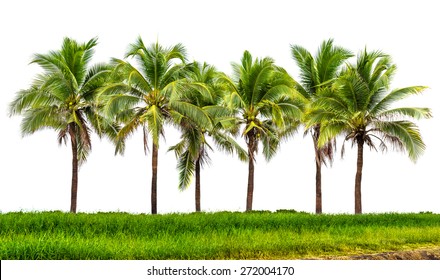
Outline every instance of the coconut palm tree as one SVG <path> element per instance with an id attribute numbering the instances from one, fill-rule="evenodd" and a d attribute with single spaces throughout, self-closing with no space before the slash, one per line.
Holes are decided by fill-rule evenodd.
<path id="1" fill-rule="evenodd" d="M 115 68 L 114 75 L 115 82 L 102 90 L 101 95 L 102 99 L 106 101 L 107 105 L 105 110 L 107 115 L 116 117 L 118 121 L 124 124 L 117 137 L 116 153 L 122 153 L 125 147 L 123 141 L 138 128 L 143 128 L 144 149 L 146 153 L 148 135 L 152 140 L 152 170 L 151 193 L 151 214 L 157 214 L 157 175 L 159 142 L 160 136 L 164 134 L 164 124 L 169 123 L 178 123 L 183 117 L 187 117 L 202 126 L 210 128 L 211 123 L 207 114 L 195 105 L 178 99 L 178 91 L 182 88 L 181 84 L 184 80 L 181 75 L 184 70 L 186 58 L 186 51 L 183 45 L 179 44 L 169 47 L 163 47 L 157 42 L 146 47 L 140 36 L 135 43 L 131 44 L 125 58 L 134 58 L 137 63 L 137 68 L 125 60 L 116 59 L 112 60 Z"/>
<path id="2" fill-rule="evenodd" d="M 99 114 L 102 106 L 96 99 L 97 91 L 108 78 L 110 71 L 110 67 L 103 64 L 98 64 L 89 68 L 90 61 L 94 52 L 93 48 L 97 45 L 97 38 L 92 39 L 86 43 L 79 43 L 72 39 L 65 38 L 60 50 L 50 52 L 46 54 L 35 54 L 31 62 L 36 64 L 43 68 L 44 72 L 38 75 L 29 89 L 19 91 L 10 105 L 9 109 L 10 115 L 20 114 L 24 116 L 21 125 L 22 134 L 27 135 L 46 128 L 51 128 L 58 132 L 58 139 L 60 144 L 70 139 L 72 154 L 71 206 L 69 211 L 76 214 L 77 206 L 78 174 L 78 167 L 85 162 L 91 149 L 91 133 L 92 127 L 101 137 L 105 132 L 111 138 L 115 138 L 118 127 Z"/>
<path id="3" fill-rule="evenodd" d="M 409 158 L 415 162 L 424 150 L 425 146 L 417 126 L 411 119 L 431 118 L 431 109 L 410 107 L 392 108 L 393 103 L 409 96 L 421 93 L 426 88 L 422 86 L 414 86 L 390 90 L 390 85 L 392 78 L 395 73 L 396 67 L 392 62 L 390 56 L 378 51 L 369 52 L 365 49 L 358 55 L 356 64 L 347 66 L 332 88 L 324 90 L 315 102 L 313 111 L 310 118 L 311 123 L 321 123 L 318 146 L 322 147 L 331 139 L 339 135 L 345 136 L 344 142 L 351 140 L 353 144 L 357 146 L 357 170 L 355 178 L 355 214 L 362 214 L 361 191 L 361 183 L 362 177 L 364 144 L 375 150 L 379 149 L 386 150 L 388 145 L 408 153 Z M 343 144 L 342 155 L 345 150 Z"/>
<path id="4" fill-rule="evenodd" d="M 210 130 L 198 125 L 189 118 L 185 117 L 177 124 L 182 133 L 180 142 L 174 146 L 170 147 L 169 151 L 173 150 L 178 158 L 179 182 L 179 189 L 184 190 L 189 186 L 192 178 L 195 174 L 195 206 L 196 212 L 201 212 L 201 183 L 200 178 L 201 168 L 210 161 L 208 151 L 213 149 L 207 142 L 209 135 L 219 149 L 232 153 L 236 152 L 241 160 L 247 160 L 246 151 L 241 148 L 225 131 L 222 126 L 232 118 L 230 111 L 220 105 L 222 101 L 223 93 L 222 88 L 219 82 L 219 74 L 215 67 L 205 63 L 194 62 L 187 65 L 184 73 L 186 89 L 181 91 L 180 99 L 199 107 L 206 112 L 215 124 Z"/>
<path id="5" fill-rule="evenodd" d="M 254 184 L 254 165 L 259 143 L 263 144 L 263 154 L 267 160 L 270 160 L 274 155 L 279 145 L 281 137 L 292 134 L 295 130 L 302 115 L 301 103 L 299 99 L 294 98 L 297 93 L 294 89 L 295 81 L 289 76 L 285 70 L 275 65 L 273 59 L 267 57 L 260 59 L 258 58 L 254 60 L 249 52 L 245 50 L 240 64 L 233 63 L 233 74 L 231 78 L 224 76 L 224 80 L 229 87 L 229 91 L 226 97 L 226 103 L 228 107 L 236 111 L 237 124 L 242 127 L 242 135 L 245 139 L 248 151 L 248 182 L 246 206 L 246 211 L 252 211 Z"/>
<path id="6" fill-rule="evenodd" d="M 298 45 L 291 45 L 292 56 L 300 70 L 300 82 L 297 86 L 297 90 L 309 101 L 309 104 L 315 100 L 318 92 L 324 88 L 331 87 L 333 82 L 339 74 L 340 68 L 345 61 L 352 56 L 351 52 L 341 47 L 332 45 L 334 40 L 330 39 L 326 41 L 323 41 L 314 58 L 305 48 Z M 317 123 L 305 131 L 311 134 L 314 146 L 316 174 L 315 177 L 316 199 L 316 214 L 322 213 L 322 194 L 321 171 L 322 164 L 327 164 L 327 160 L 331 163 L 333 160 L 334 151 L 336 147 L 333 139 L 321 147 L 317 145 L 321 123 Z"/>

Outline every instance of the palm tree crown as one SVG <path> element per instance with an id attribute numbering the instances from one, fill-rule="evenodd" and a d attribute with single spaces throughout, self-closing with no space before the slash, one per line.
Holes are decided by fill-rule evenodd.
<path id="1" fill-rule="evenodd" d="M 285 70 L 275 65 L 273 59 L 268 57 L 261 59 L 258 58 L 254 60 L 249 52 L 245 50 L 240 64 L 233 63 L 233 68 L 234 72 L 231 80 L 226 79 L 230 87 L 230 91 L 226 98 L 226 103 L 229 108 L 234 109 L 237 113 L 237 124 L 243 126 L 242 135 L 245 139 L 248 149 L 249 164 L 248 185 L 248 191 L 246 209 L 248 211 L 252 210 L 253 193 L 254 183 L 254 168 L 255 156 L 258 151 L 258 145 L 261 141 L 263 145 L 263 153 L 267 160 L 273 157 L 279 145 L 281 137 L 289 135 L 296 129 L 298 122 L 302 115 L 301 102 L 293 97 L 297 95 L 294 89 L 295 81 L 289 76 Z"/>
<path id="2" fill-rule="evenodd" d="M 300 82 L 297 86 L 298 91 L 305 97 L 309 105 L 317 98 L 319 91 L 332 86 L 332 84 L 338 76 L 342 65 L 346 60 L 352 56 L 351 52 L 341 47 L 332 45 L 334 40 L 330 39 L 321 43 L 315 58 L 304 48 L 298 45 L 292 45 L 291 48 L 293 58 L 300 69 Z M 320 123 L 316 123 L 311 127 L 306 130 L 306 134 L 310 132 L 314 143 L 316 174 L 315 178 L 316 192 L 316 214 L 322 213 L 321 168 L 322 164 L 327 164 L 327 160 L 331 163 L 333 160 L 333 156 L 336 146 L 333 140 L 329 141 L 319 148 L 318 143 L 320 128 Z"/>
<path id="3" fill-rule="evenodd" d="M 420 86 L 414 86 L 390 90 L 390 83 L 397 67 L 392 63 L 390 56 L 378 51 L 369 52 L 365 50 L 359 54 L 355 65 L 348 65 L 332 88 L 324 90 L 314 104 L 315 108 L 311 115 L 311 123 L 321 123 L 320 136 L 318 143 L 320 147 L 338 135 L 344 135 L 344 142 L 350 140 L 358 146 L 357 172 L 355 182 L 355 213 L 362 213 L 361 198 L 361 184 L 363 160 L 363 145 L 365 144 L 371 148 L 385 150 L 390 145 L 399 150 L 406 151 L 410 159 L 414 161 L 420 156 L 425 148 L 418 127 L 411 119 L 431 118 L 431 111 L 427 108 L 416 108 L 412 107 L 390 108 L 393 103 L 412 95 L 421 93 L 426 87 Z M 345 149 L 343 145 L 342 154 Z"/>
<path id="4" fill-rule="evenodd" d="M 65 38 L 60 50 L 52 51 L 47 54 L 35 54 L 31 62 L 37 64 L 44 69 L 44 73 L 38 75 L 29 89 L 18 92 L 9 109 L 11 115 L 20 114 L 24 116 L 21 125 L 22 135 L 28 135 L 45 128 L 51 128 L 58 132 L 58 139 L 60 144 L 70 138 L 73 156 L 71 212 L 76 212 L 77 188 L 77 178 L 78 166 L 86 160 L 91 148 L 91 127 L 101 136 L 105 133 L 112 138 L 116 137 L 117 126 L 110 122 L 100 114 L 101 104 L 97 102 L 96 95 L 97 91 L 108 78 L 110 71 L 109 66 L 102 64 L 88 67 L 97 43 L 97 38 L 92 39 L 86 43 L 81 44 L 69 38 Z"/>
<path id="5" fill-rule="evenodd" d="M 180 142 L 174 146 L 170 147 L 169 150 L 173 150 L 178 158 L 179 182 L 179 189 L 186 189 L 189 185 L 194 174 L 196 178 L 195 187 L 196 212 L 201 211 L 200 201 L 201 196 L 200 169 L 210 161 L 208 150 L 213 150 L 208 141 L 208 137 L 212 138 L 217 147 L 222 150 L 232 153 L 237 152 L 240 159 L 245 160 L 247 159 L 246 151 L 241 148 L 228 134 L 223 127 L 231 120 L 232 116 L 231 111 L 222 106 L 223 96 L 223 87 L 219 80 L 220 74 L 215 67 L 205 63 L 194 62 L 186 65 L 184 74 L 186 81 L 184 84 L 187 88 L 180 91 L 180 99 L 197 106 L 207 113 L 211 119 L 213 124 L 211 130 L 198 125 L 188 117 L 182 118 L 178 126 L 182 133 Z"/>
<path id="6" fill-rule="evenodd" d="M 116 152 L 124 152 L 124 140 L 139 127 L 143 128 L 144 148 L 146 152 L 148 135 L 152 138 L 152 176 L 151 207 L 153 215 L 157 213 L 157 166 L 159 142 L 160 136 L 164 134 L 164 124 L 169 123 L 178 123 L 185 115 L 204 127 L 210 127 L 211 123 L 207 114 L 191 103 L 179 100 L 178 93 L 184 80 L 181 75 L 184 70 L 186 58 L 186 51 L 183 45 L 179 44 L 166 48 L 162 46 L 157 42 L 147 47 L 139 37 L 136 42 L 130 45 L 125 58 L 132 57 L 137 61 L 138 69 L 125 60 L 113 59 L 115 70 L 115 82 L 103 89 L 102 96 L 107 102 L 106 111 L 108 115 L 116 117 L 124 125 L 117 135 L 118 142 L 116 146 Z"/>

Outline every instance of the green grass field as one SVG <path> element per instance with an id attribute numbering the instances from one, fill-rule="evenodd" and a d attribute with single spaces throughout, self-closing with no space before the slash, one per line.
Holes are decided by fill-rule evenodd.
<path id="1" fill-rule="evenodd" d="M 318 215 L 287 212 L 273 212 L 232 213 L 228 212 L 155 215 L 138 215 L 122 213 L 75 214 L 56 212 L 30 213 L 10 213 L 0 214 L 0 259 L 200 259 L 298 259 L 373 253 L 411 249 L 440 247 L 440 215 L 427 213 L 413 214 Z"/>

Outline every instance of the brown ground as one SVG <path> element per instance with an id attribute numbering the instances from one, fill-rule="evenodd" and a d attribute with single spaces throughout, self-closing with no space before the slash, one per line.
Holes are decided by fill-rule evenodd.
<path id="1" fill-rule="evenodd" d="M 324 259 L 343 260 L 440 260 L 440 247 L 438 248 L 421 249 L 415 250 L 401 251 L 389 252 L 374 254 L 368 254 L 348 256 L 327 257 Z"/>

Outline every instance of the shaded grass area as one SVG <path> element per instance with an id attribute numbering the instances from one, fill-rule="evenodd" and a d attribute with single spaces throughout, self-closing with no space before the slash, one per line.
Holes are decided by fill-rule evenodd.
<path id="1" fill-rule="evenodd" d="M 322 258 L 328 256 L 354 255 L 433 247 L 440 247 L 440 215 L 432 214 L 379 214 L 357 215 L 316 215 L 301 213 L 280 212 L 274 213 L 267 212 L 233 213 L 228 212 L 155 215 L 137 215 L 122 213 L 75 214 L 57 212 L 27 213 L 0 213 L 0 259 L 279 259 Z"/>

